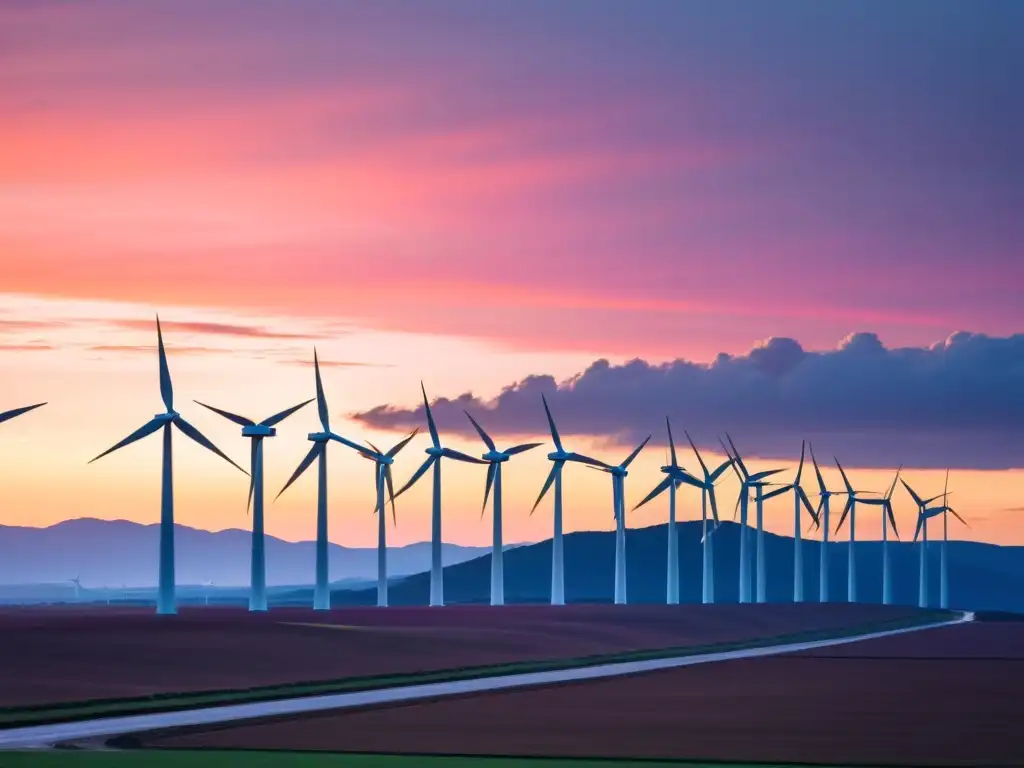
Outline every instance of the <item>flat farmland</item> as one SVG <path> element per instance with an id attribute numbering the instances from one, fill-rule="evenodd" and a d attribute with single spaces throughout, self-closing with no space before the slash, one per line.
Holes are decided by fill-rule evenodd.
<path id="1" fill-rule="evenodd" d="M 775 657 L 722 662 L 606 680 L 279 719 L 234 726 L 143 736 L 144 745 L 165 748 L 199 747 L 482 755 L 646 758 L 901 766 L 1024 766 L 1024 740 L 1019 735 L 1024 716 L 1024 625 L 977 623 Z"/>
<path id="2" fill-rule="evenodd" d="M 318 612 L 302 609 L 283 609 L 257 615 L 238 608 L 190 608 L 175 616 L 157 616 L 149 610 L 98 607 L 2 609 L 0 620 L 0 708 L 170 693 L 229 690 L 400 673 L 413 673 L 524 661 L 550 660 L 631 651 L 743 641 L 812 631 L 846 629 L 916 615 L 916 608 L 809 604 L 801 605 L 624 606 L 602 605 L 536 606 L 358 609 Z"/>

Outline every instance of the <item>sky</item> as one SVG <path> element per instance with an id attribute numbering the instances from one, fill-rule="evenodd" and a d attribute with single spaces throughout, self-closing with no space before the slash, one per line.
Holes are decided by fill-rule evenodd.
<path id="1" fill-rule="evenodd" d="M 630 506 L 658 483 L 670 415 L 678 444 L 688 430 L 708 463 L 722 459 L 717 437 L 728 431 L 752 467 L 795 470 L 802 439 L 811 440 L 830 488 L 840 487 L 836 456 L 859 489 L 883 491 L 897 469 L 923 496 L 941 493 L 946 466 L 957 509 L 972 528 L 949 527 L 953 537 L 1024 545 L 1024 238 L 1024 17 L 1019 2 L 688 1 L 520 0 L 405 2 L 66 2 L 39 0 L 0 7 L 0 410 L 46 400 L 48 406 L 0 426 L 0 524 L 43 526 L 82 515 L 156 522 L 159 508 L 159 439 L 152 437 L 87 466 L 87 461 L 160 412 L 154 319 L 160 313 L 180 412 L 243 466 L 249 450 L 234 425 L 192 403 L 193 398 L 258 419 L 313 396 L 313 346 L 319 351 L 334 430 L 356 440 L 391 445 L 423 422 L 420 381 L 432 399 L 445 442 L 460 451 L 483 452 L 462 410 L 468 408 L 501 444 L 547 436 L 540 395 L 545 392 L 569 448 L 615 463 L 651 433 L 626 482 Z M 201 447 L 175 440 L 176 520 L 212 530 L 246 526 L 246 477 Z M 349 546 L 374 545 L 372 465 L 339 445 L 330 451 L 330 539 Z M 515 458 L 505 474 L 506 541 L 550 537 L 550 501 L 528 514 L 548 470 L 545 447 Z M 445 466 L 445 539 L 467 545 L 490 542 L 479 466 Z M 611 485 L 605 475 L 571 466 L 565 476 L 567 529 L 612 529 Z M 311 406 L 286 421 L 266 451 L 268 496 L 272 499 L 304 455 L 317 417 Z M 316 480 L 311 472 L 268 508 L 267 532 L 291 540 L 314 537 Z M 429 477 L 399 499 L 394 544 L 429 538 Z M 792 502 L 786 497 L 768 502 L 767 528 L 791 534 Z M 398 456 L 395 477 L 402 483 L 424 458 L 422 433 Z M 664 523 L 668 505 L 659 500 L 629 515 L 631 526 Z M 914 508 L 899 490 L 894 501 L 901 533 L 913 531 Z M 735 503 L 736 482 L 729 477 L 717 492 L 726 511 Z M 878 536 L 877 514 L 858 517 L 858 535 Z M 699 497 L 685 490 L 680 516 L 699 517 Z M 698 469 L 688 444 L 679 461 Z"/>

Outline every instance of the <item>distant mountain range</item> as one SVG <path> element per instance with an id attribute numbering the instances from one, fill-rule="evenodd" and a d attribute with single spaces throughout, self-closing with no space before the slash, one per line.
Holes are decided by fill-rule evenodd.
<path id="1" fill-rule="evenodd" d="M 44 528 L 0 526 L 0 585 L 54 583 L 66 584 L 78 574 L 83 587 L 146 587 L 156 585 L 159 525 L 144 525 L 122 520 L 108 521 L 83 517 Z M 213 532 L 177 525 L 175 537 L 177 580 L 182 585 L 212 582 L 219 586 L 249 585 L 251 533 L 236 529 Z M 268 536 L 266 542 L 268 585 L 301 585 L 313 582 L 315 542 L 289 542 Z M 330 543 L 330 576 L 333 582 L 356 579 L 376 579 L 376 548 L 346 548 Z M 430 566 L 430 544 L 426 542 L 388 549 L 389 572 L 398 577 L 427 570 Z M 456 564 L 489 552 L 488 547 L 466 547 L 445 543 L 442 555 L 445 565 Z"/>
<path id="2" fill-rule="evenodd" d="M 951 608 L 1024 611 L 1024 548 L 957 541 L 949 542 Z M 611 601 L 613 596 L 614 533 L 608 532 L 577 532 L 564 535 L 567 601 Z M 667 524 L 627 532 L 627 585 L 629 602 L 664 602 L 666 593 Z M 504 560 L 506 602 L 545 602 L 550 596 L 551 540 L 507 551 Z M 490 554 L 444 568 L 446 602 L 484 602 L 489 600 Z M 768 533 L 764 534 L 768 574 L 768 599 L 773 602 L 793 600 L 793 539 Z M 725 601 L 737 601 L 739 524 L 726 521 L 715 535 L 716 598 Z M 681 601 L 699 602 L 701 594 L 701 551 L 699 522 L 679 523 Z M 918 604 L 918 548 L 913 543 L 893 542 L 891 552 L 895 603 Z M 881 602 L 881 542 L 857 542 L 858 599 L 863 602 Z M 429 592 L 429 573 L 412 575 L 392 585 L 389 595 L 390 604 L 427 604 Z M 829 571 L 831 599 L 838 602 L 847 599 L 847 541 L 833 542 Z M 818 600 L 820 541 L 804 541 L 805 599 Z M 371 587 L 334 592 L 334 604 L 374 604 L 377 594 Z M 931 606 L 939 604 L 939 544 L 929 543 Z M 287 593 L 288 601 L 312 599 L 308 589 Z M 752 548 L 756 539 L 752 530 L 749 543 Z"/>

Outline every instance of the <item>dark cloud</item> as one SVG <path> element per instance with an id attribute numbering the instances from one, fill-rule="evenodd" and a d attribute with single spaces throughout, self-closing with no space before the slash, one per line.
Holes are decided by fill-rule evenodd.
<path id="1" fill-rule="evenodd" d="M 268 339 L 303 339 L 314 338 L 309 334 L 300 334 L 276 331 L 264 327 L 212 322 L 189 322 L 167 321 L 161 320 L 161 327 L 164 332 L 177 332 L 198 334 Z M 155 331 L 155 321 L 148 319 L 118 319 L 104 322 L 108 325 L 122 329 Z"/>
<path id="2" fill-rule="evenodd" d="M 498 397 L 487 402 L 466 392 L 453 400 L 441 397 L 433 408 L 440 427 L 471 436 L 473 429 L 461 411 L 466 408 L 494 433 L 543 434 L 547 431 L 539 395 L 546 394 L 562 433 L 606 437 L 631 444 L 650 433 L 664 443 L 664 417 L 669 414 L 680 439 L 686 427 L 701 446 L 717 447 L 717 435 L 729 430 L 743 453 L 776 458 L 793 458 L 803 437 L 814 441 L 819 458 L 835 455 L 855 466 L 994 468 L 1024 467 L 1024 333 L 1002 338 L 959 332 L 930 347 L 887 349 L 874 333 L 850 334 L 834 351 L 808 352 L 792 339 L 772 338 L 741 357 L 721 354 L 709 365 L 680 360 L 659 365 L 637 359 L 619 366 L 600 359 L 578 375 L 559 385 L 551 375 L 532 375 L 503 389 Z M 354 417 L 377 428 L 405 429 L 423 423 L 423 406 L 410 409 L 384 404 Z"/>

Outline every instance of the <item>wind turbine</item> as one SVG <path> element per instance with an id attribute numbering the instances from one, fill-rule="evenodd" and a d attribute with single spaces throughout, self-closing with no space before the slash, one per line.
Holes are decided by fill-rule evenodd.
<path id="1" fill-rule="evenodd" d="M 491 569 L 491 605 L 504 605 L 503 572 L 502 509 L 502 476 L 501 465 L 506 462 L 513 456 L 541 445 L 541 443 L 530 443 L 518 445 L 503 451 L 498 451 L 493 440 L 473 418 L 468 411 L 464 411 L 489 450 L 480 457 L 488 466 L 484 500 L 481 512 L 482 519 L 493 484 L 494 489 L 493 512 L 493 535 Z"/>
<path id="2" fill-rule="evenodd" d="M 378 607 L 388 607 L 387 550 L 386 541 L 386 515 L 385 484 L 391 500 L 393 523 L 397 525 L 394 501 L 395 497 L 391 467 L 395 457 L 419 431 L 417 428 L 386 452 L 382 452 L 369 442 L 370 448 L 359 452 L 363 457 L 374 462 L 375 466 L 376 512 L 378 516 Z"/>
<path id="3" fill-rule="evenodd" d="M 361 453 L 370 453 L 370 449 L 353 442 L 331 431 L 328 408 L 323 388 L 316 349 L 314 347 L 314 361 L 317 409 L 321 425 L 321 431 L 308 433 L 307 438 L 313 445 L 274 500 L 280 497 L 289 486 L 293 484 L 314 461 L 318 461 L 318 481 L 316 559 L 315 567 L 314 610 L 330 610 L 330 593 L 328 577 L 327 459 L 326 447 L 329 442 L 334 441 Z"/>
<path id="4" fill-rule="evenodd" d="M 870 500 L 858 498 L 857 495 L 837 458 L 834 457 L 847 489 L 846 493 L 849 497 L 836 529 L 837 534 L 849 513 L 850 520 L 850 538 L 848 554 L 848 602 L 852 603 L 857 602 L 855 546 L 855 515 L 857 502 L 869 502 Z"/>
<path id="5" fill-rule="evenodd" d="M 578 463 L 600 468 L 607 466 L 602 462 L 578 453 L 565 451 L 545 397 L 542 392 L 542 400 L 556 450 L 546 456 L 552 463 L 552 467 L 530 513 L 531 517 L 552 484 L 554 484 L 554 512 L 553 519 L 551 605 L 564 605 L 564 575 L 563 542 L 562 470 L 567 462 Z"/>
<path id="6" fill-rule="evenodd" d="M 774 490 L 763 496 L 763 500 L 767 500 L 776 496 L 792 491 L 794 495 L 794 536 L 793 540 L 794 552 L 794 602 L 803 602 L 804 598 L 803 554 L 802 529 L 800 517 L 801 503 L 805 507 L 810 515 L 815 526 L 820 525 L 817 514 L 800 484 L 805 457 L 805 442 L 802 441 L 800 460 L 795 478 L 792 484 L 786 485 Z M 759 550 L 759 585 L 760 581 L 761 560 L 762 554 Z M 759 603 L 763 601 L 759 594 Z"/>
<path id="7" fill-rule="evenodd" d="M 684 433 L 694 452 L 703 472 L 703 479 L 701 483 L 702 509 L 702 603 L 714 603 L 714 553 L 712 533 L 708 531 L 707 504 L 710 495 L 712 513 L 715 531 L 720 524 L 714 487 L 717 481 L 726 470 L 732 465 L 733 461 L 731 457 L 711 472 L 703 460 L 689 433 L 684 428 Z"/>
<path id="8" fill-rule="evenodd" d="M 432 530 L 431 545 L 431 573 L 430 606 L 444 606 L 443 589 L 442 536 L 441 521 L 441 458 L 448 458 L 473 464 L 485 464 L 485 462 L 455 450 L 441 446 L 437 429 L 430 408 L 423 383 L 421 381 L 425 411 L 432 444 L 424 451 L 429 455 L 427 459 L 400 490 L 392 498 L 396 498 L 410 488 L 433 466 Z"/>
<path id="9" fill-rule="evenodd" d="M 280 412 L 257 423 L 249 419 L 206 404 L 196 400 L 196 403 L 218 414 L 242 427 L 242 436 L 251 439 L 250 483 L 247 504 L 247 512 L 251 504 L 253 510 L 253 522 L 251 548 L 251 582 L 249 604 L 249 611 L 267 611 L 265 544 L 264 537 L 264 485 L 263 462 L 263 439 L 277 435 L 275 426 L 313 400 L 309 400 Z"/>
<path id="10" fill-rule="evenodd" d="M 928 607 L 928 589 L 927 526 L 925 513 L 930 503 L 944 496 L 944 494 L 935 496 L 925 500 L 911 488 L 904 478 L 899 480 L 911 496 L 917 506 L 918 516 L 914 539 L 915 544 L 921 534 L 921 546 L 919 550 L 919 607 L 924 608 Z"/>
<path id="11" fill-rule="evenodd" d="M 669 489 L 669 516 L 667 534 L 668 543 L 667 562 L 667 604 L 679 604 L 679 594 L 678 551 L 676 517 L 676 493 L 678 484 L 684 483 L 703 490 L 703 484 L 678 464 L 676 451 L 668 417 L 666 415 L 666 421 L 670 450 L 670 462 L 659 469 L 666 477 L 639 503 L 633 509 L 635 510 L 657 497 L 665 490 Z"/>
<path id="12" fill-rule="evenodd" d="M 211 580 L 203 583 L 204 591 L 204 604 L 208 606 L 209 604 L 209 589 L 214 586 L 214 582 Z"/>
<path id="13" fill-rule="evenodd" d="M 172 426 L 200 445 L 216 454 L 248 476 L 248 473 L 233 461 L 173 409 L 173 390 L 158 316 L 157 318 L 160 391 L 167 412 L 155 415 L 150 421 L 121 441 L 92 459 L 90 463 L 162 429 L 163 442 L 159 566 L 159 583 L 157 599 L 157 614 L 176 614 L 175 588 L 174 515 L 172 465 Z"/>
<path id="14" fill-rule="evenodd" d="M 948 609 L 949 605 L 948 560 L 947 550 L 948 546 L 948 513 L 953 514 L 961 523 L 970 528 L 968 524 L 952 507 L 948 506 L 948 469 L 947 469 L 942 506 L 925 509 L 919 519 L 918 530 L 926 526 L 926 520 L 941 514 L 943 518 L 943 538 L 940 551 L 940 608 Z M 915 532 L 915 542 L 917 537 Z"/>
<path id="15" fill-rule="evenodd" d="M 902 464 L 898 470 L 888 491 L 882 499 L 869 499 L 861 500 L 862 504 L 882 507 L 882 525 L 883 585 L 882 589 L 883 597 L 883 604 L 892 604 L 892 592 L 890 558 L 888 535 L 888 523 L 892 524 L 894 534 L 899 537 L 891 502 L 891 497 L 902 469 Z"/>
<path id="16" fill-rule="evenodd" d="M 763 586 L 766 582 L 761 576 L 763 545 L 763 487 L 766 483 L 765 478 L 782 471 L 781 469 L 767 470 L 751 474 L 747 470 L 743 461 L 730 436 L 726 433 L 729 447 L 720 441 L 725 452 L 733 461 L 732 466 L 740 482 L 740 493 L 737 505 L 740 511 L 739 599 L 741 603 L 749 603 L 751 599 L 751 583 L 749 563 L 749 557 L 747 553 L 748 515 L 749 492 L 752 487 L 756 490 L 758 529 L 758 602 L 763 602 Z"/>
<path id="17" fill-rule="evenodd" d="M 612 478 L 614 516 L 616 524 L 615 555 L 614 588 L 614 604 L 627 604 L 625 535 L 626 531 L 624 491 L 624 481 L 628 473 L 628 468 L 631 463 L 651 439 L 650 435 L 634 449 L 621 464 L 614 466 L 609 465 L 590 468 L 609 473 Z"/>
<path id="18" fill-rule="evenodd" d="M 80 575 L 76 575 L 76 577 L 68 581 L 74 585 L 74 600 L 78 603 L 81 599 L 81 588 Z"/>
<path id="19" fill-rule="evenodd" d="M 809 445 L 810 453 L 820 491 L 821 501 L 817 510 L 823 533 L 823 539 L 820 551 L 819 596 L 819 602 L 825 603 L 829 601 L 829 531 L 830 497 L 836 495 L 844 495 L 846 491 L 832 492 L 827 489 L 813 451 L 813 445 Z"/>

